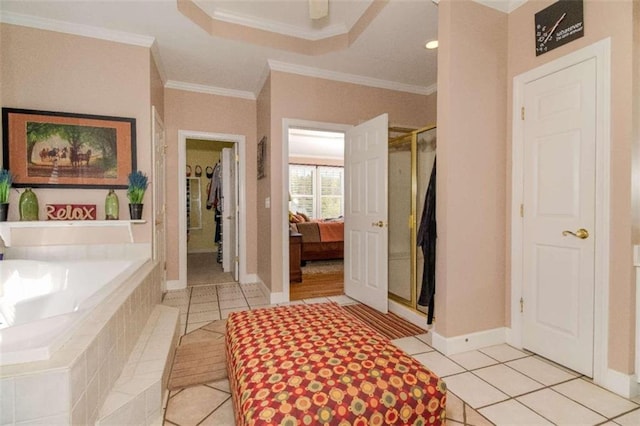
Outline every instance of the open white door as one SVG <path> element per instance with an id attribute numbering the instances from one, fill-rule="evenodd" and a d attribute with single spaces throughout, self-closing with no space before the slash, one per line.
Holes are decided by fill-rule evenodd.
<path id="1" fill-rule="evenodd" d="M 350 129 L 346 132 L 345 145 L 345 215 L 344 248 L 345 270 L 344 274 L 345 294 L 384 313 L 388 312 L 388 205 L 387 201 L 388 145 L 388 115 L 384 114 Z"/>
<path id="2" fill-rule="evenodd" d="M 223 148 L 222 153 L 222 169 L 223 209 L 222 213 L 223 235 L 222 241 L 223 247 L 223 270 L 231 273 L 236 281 L 238 280 L 238 264 L 237 207 L 236 157 L 235 149 L 229 148 Z"/>
<path id="3" fill-rule="evenodd" d="M 152 134 L 154 171 L 152 180 L 153 190 L 153 215 L 154 219 L 153 228 L 154 232 L 153 251 L 153 259 L 163 265 L 162 268 L 162 278 L 161 289 L 166 290 L 166 222 L 165 218 L 166 210 L 166 191 L 165 187 L 166 165 L 166 150 L 164 125 L 155 107 L 152 107 Z"/>

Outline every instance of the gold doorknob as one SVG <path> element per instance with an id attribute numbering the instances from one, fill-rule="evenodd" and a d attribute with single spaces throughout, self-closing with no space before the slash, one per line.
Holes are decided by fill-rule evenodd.
<path id="1" fill-rule="evenodd" d="M 377 227 L 382 227 L 380 228 L 384 227 L 384 222 L 380 220 L 381 221 L 376 222 L 372 222 L 372 226 Z"/>
<path id="2" fill-rule="evenodd" d="M 585 239 L 589 237 L 589 233 L 586 229 L 582 228 L 579 228 L 575 233 L 571 231 L 567 230 L 563 231 L 562 234 L 564 236 L 571 235 L 578 238 L 583 239 Z"/>

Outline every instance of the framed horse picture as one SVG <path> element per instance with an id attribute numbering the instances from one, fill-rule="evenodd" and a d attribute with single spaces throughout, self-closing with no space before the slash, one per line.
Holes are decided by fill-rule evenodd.
<path id="1" fill-rule="evenodd" d="M 101 188 L 127 188 L 127 177 L 136 167 L 136 122 L 134 118 L 129 118 L 9 108 L 2 108 L 3 141 L 3 167 L 12 173 L 15 187 Z"/>

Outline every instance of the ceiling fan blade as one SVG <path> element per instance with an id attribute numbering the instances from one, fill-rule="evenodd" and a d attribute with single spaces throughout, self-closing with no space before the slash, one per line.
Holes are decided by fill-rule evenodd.
<path id="1" fill-rule="evenodd" d="M 328 0 L 309 0 L 309 11 L 310 19 L 320 19 L 326 17 L 328 14 L 329 5 L 328 4 Z"/>

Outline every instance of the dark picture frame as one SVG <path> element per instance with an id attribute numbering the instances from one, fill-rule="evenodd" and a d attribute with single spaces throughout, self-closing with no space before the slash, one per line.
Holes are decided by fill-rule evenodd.
<path id="1" fill-rule="evenodd" d="M 2 108 L 3 144 L 3 167 L 11 172 L 14 177 L 13 187 L 96 188 L 127 188 L 129 174 L 136 169 L 136 119 L 131 118 L 10 108 Z"/>
<path id="2" fill-rule="evenodd" d="M 257 179 L 261 179 L 266 177 L 265 166 L 266 162 L 267 150 L 266 143 L 267 145 L 267 137 L 263 136 L 259 142 L 257 148 Z"/>

